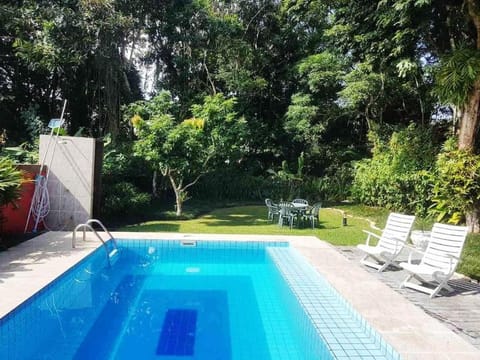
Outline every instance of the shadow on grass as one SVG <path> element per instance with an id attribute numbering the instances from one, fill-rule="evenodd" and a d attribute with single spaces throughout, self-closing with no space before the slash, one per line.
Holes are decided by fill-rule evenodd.
<path id="1" fill-rule="evenodd" d="M 122 231 L 141 232 L 177 232 L 180 230 L 180 226 L 178 224 L 170 223 L 165 223 L 161 222 L 163 223 L 148 224 L 144 224 L 140 226 L 138 226 L 134 225 L 125 227 L 121 229 Z"/>
<path id="2" fill-rule="evenodd" d="M 268 226 L 273 226 L 280 229 L 277 222 L 272 222 L 265 218 L 260 217 L 255 215 L 241 214 L 211 214 L 204 217 L 204 220 L 198 222 L 202 225 L 209 227 L 254 227 L 259 226 L 263 227 Z M 312 229 L 311 224 L 305 222 L 300 225 L 300 227 L 296 225 L 291 230 L 315 230 L 324 229 L 325 227 L 324 223 L 321 221 L 316 224 L 315 229 Z M 288 223 L 282 227 L 284 228 L 288 228 Z"/>
<path id="3" fill-rule="evenodd" d="M 204 217 L 204 218 L 200 223 L 207 226 L 227 226 L 236 227 L 240 226 L 263 225 L 267 225 L 271 224 L 267 219 L 263 219 L 253 215 L 245 214 L 218 214 L 212 215 L 212 214 Z"/>

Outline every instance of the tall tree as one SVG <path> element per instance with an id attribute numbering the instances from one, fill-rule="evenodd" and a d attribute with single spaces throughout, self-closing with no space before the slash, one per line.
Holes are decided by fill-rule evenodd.
<path id="1" fill-rule="evenodd" d="M 67 119 L 72 133 L 83 126 L 91 135 L 98 136 L 110 132 L 115 137 L 118 133 L 120 117 L 119 110 L 121 104 L 138 98 L 134 77 L 135 71 L 124 55 L 125 49 L 131 38 L 133 23 L 131 9 L 132 4 L 114 0 L 28 1 L 10 3 L 0 7 L 0 15 L 5 21 L 0 28 L 6 36 L 1 36 L 2 51 L 9 60 L 5 64 L 6 71 L 2 72 L 8 86 L 8 93 L 14 92 L 15 102 L 8 96 L 0 100 L 0 108 L 4 108 L 12 114 L 15 122 L 19 123 L 19 113 L 30 106 L 37 105 L 38 111 L 45 120 L 58 113 L 61 98 L 69 99 L 69 113 Z"/>
<path id="2" fill-rule="evenodd" d="M 332 39 L 338 40 L 337 47 L 350 54 L 354 60 L 363 62 L 367 61 L 375 72 L 388 76 L 393 70 L 405 80 L 398 82 L 400 90 L 406 84 L 417 92 L 416 97 L 424 100 L 417 105 L 417 115 L 411 114 L 406 120 L 418 119 L 421 114 L 425 119 L 430 119 L 431 105 L 436 104 L 426 95 L 435 84 L 436 92 L 445 103 L 454 107 L 459 118 L 458 128 L 458 148 L 473 153 L 478 151 L 479 114 L 480 96 L 480 71 L 478 51 L 480 50 L 480 2 L 476 0 L 455 1 L 451 0 L 371 0 L 353 3 L 341 0 L 331 2 L 335 9 L 334 14 L 335 20 L 331 29 Z M 467 217 L 467 222 L 471 230 L 480 231 L 479 218 L 479 205 L 478 201 Z M 437 75 L 434 80 L 428 70 L 433 67 L 438 68 Z M 393 96 L 391 92 L 386 98 L 389 102 L 406 97 Z M 414 108 L 414 102 L 409 102 L 407 108 Z"/>

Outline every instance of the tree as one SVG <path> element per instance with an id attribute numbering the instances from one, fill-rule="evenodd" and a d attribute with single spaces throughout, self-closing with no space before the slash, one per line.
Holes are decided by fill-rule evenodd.
<path id="1" fill-rule="evenodd" d="M 223 161 L 233 161 L 240 152 L 246 141 L 244 120 L 238 117 L 234 110 L 235 98 L 226 99 L 222 94 L 205 97 L 203 104 L 194 104 L 191 109 L 192 117 L 179 122 L 171 113 L 175 105 L 169 93 L 164 91 L 149 102 L 134 105 L 145 118 L 144 120 L 139 114 L 133 115 L 132 122 L 136 129 L 138 139 L 135 145 L 137 153 L 151 163 L 153 167 L 168 179 L 175 195 L 177 216 L 181 216 L 183 203 L 188 199 L 188 189 L 197 183 L 201 176 L 211 170 L 213 165 Z"/>
<path id="2" fill-rule="evenodd" d="M 22 132 L 25 124 L 20 117 L 21 113 L 35 106 L 38 114 L 45 121 L 60 112 L 61 99 L 68 98 L 67 121 L 71 134 L 83 127 L 88 134 L 98 137 L 110 132 L 114 138 L 118 135 L 121 104 L 139 99 L 138 76 L 131 60 L 127 58 L 126 49 L 133 36 L 134 17 L 132 11 L 135 7 L 136 1 L 125 2 L 112 0 L 38 1 L 27 0 L 20 2 L 9 1 L 0 6 L 0 55 L 2 59 L 0 66 L 0 112 L 7 114 L 7 130 L 15 138 L 24 140 Z"/>
<path id="3" fill-rule="evenodd" d="M 334 18 L 329 34 L 337 48 L 352 58 L 355 63 L 369 63 L 373 72 L 384 76 L 386 85 L 396 77 L 396 86 L 385 86 L 384 97 L 387 101 L 382 119 L 389 120 L 403 114 L 404 121 L 412 121 L 426 123 L 424 119 L 430 119 L 434 105 L 438 104 L 438 100 L 431 97 L 431 90 L 434 86 L 441 103 L 452 106 L 459 121 L 454 123 L 457 130 L 458 142 L 458 149 L 473 154 L 478 153 L 479 141 L 480 73 L 479 69 L 480 33 L 480 1 L 476 0 L 457 1 L 453 0 L 369 0 L 353 3 L 346 0 L 337 0 L 332 2 Z M 480 231 L 480 203 L 477 202 L 473 210 L 466 214 L 467 224 L 471 231 Z M 387 111 L 391 104 L 396 104 L 396 112 Z M 435 77 L 431 76 L 432 68 L 437 68 Z M 398 98 L 407 106 L 398 106 Z M 388 92 L 388 88 L 396 90 Z"/>

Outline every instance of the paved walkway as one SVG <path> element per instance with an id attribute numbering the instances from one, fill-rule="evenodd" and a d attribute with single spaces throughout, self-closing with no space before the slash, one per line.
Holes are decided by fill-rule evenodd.
<path id="1" fill-rule="evenodd" d="M 441 292 L 441 296 L 430 299 L 428 295 L 414 290 L 399 287 L 400 283 L 406 278 L 406 272 L 402 270 L 391 267 L 380 274 L 374 269 L 362 265 L 358 262 L 364 254 L 355 247 L 338 247 L 341 253 L 345 255 L 349 260 L 353 260 L 361 267 L 402 295 L 415 305 L 421 308 L 429 315 L 439 320 L 456 333 L 476 347 L 480 350 L 480 285 L 461 278 L 450 280 L 449 284 L 456 290 L 451 294 Z M 401 256 L 407 258 L 409 253 L 406 253 Z"/>

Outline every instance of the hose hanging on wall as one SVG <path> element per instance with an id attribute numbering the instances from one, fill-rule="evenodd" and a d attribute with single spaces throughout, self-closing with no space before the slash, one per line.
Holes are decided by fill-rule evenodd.
<path id="1" fill-rule="evenodd" d="M 36 176 L 35 181 L 35 189 L 25 227 L 24 231 L 26 234 L 31 218 L 32 218 L 34 222 L 33 232 L 36 232 L 40 223 L 44 221 L 45 217 L 48 215 L 50 208 L 50 203 L 47 185 L 50 172 L 50 166 L 53 160 L 61 128 L 64 122 L 64 117 L 67 101 L 65 99 L 60 119 L 51 119 L 48 126 L 51 130 L 47 148 L 44 154 L 39 172 Z M 44 170 L 50 150 L 52 144 L 53 144 L 52 152 L 44 175 Z"/>

